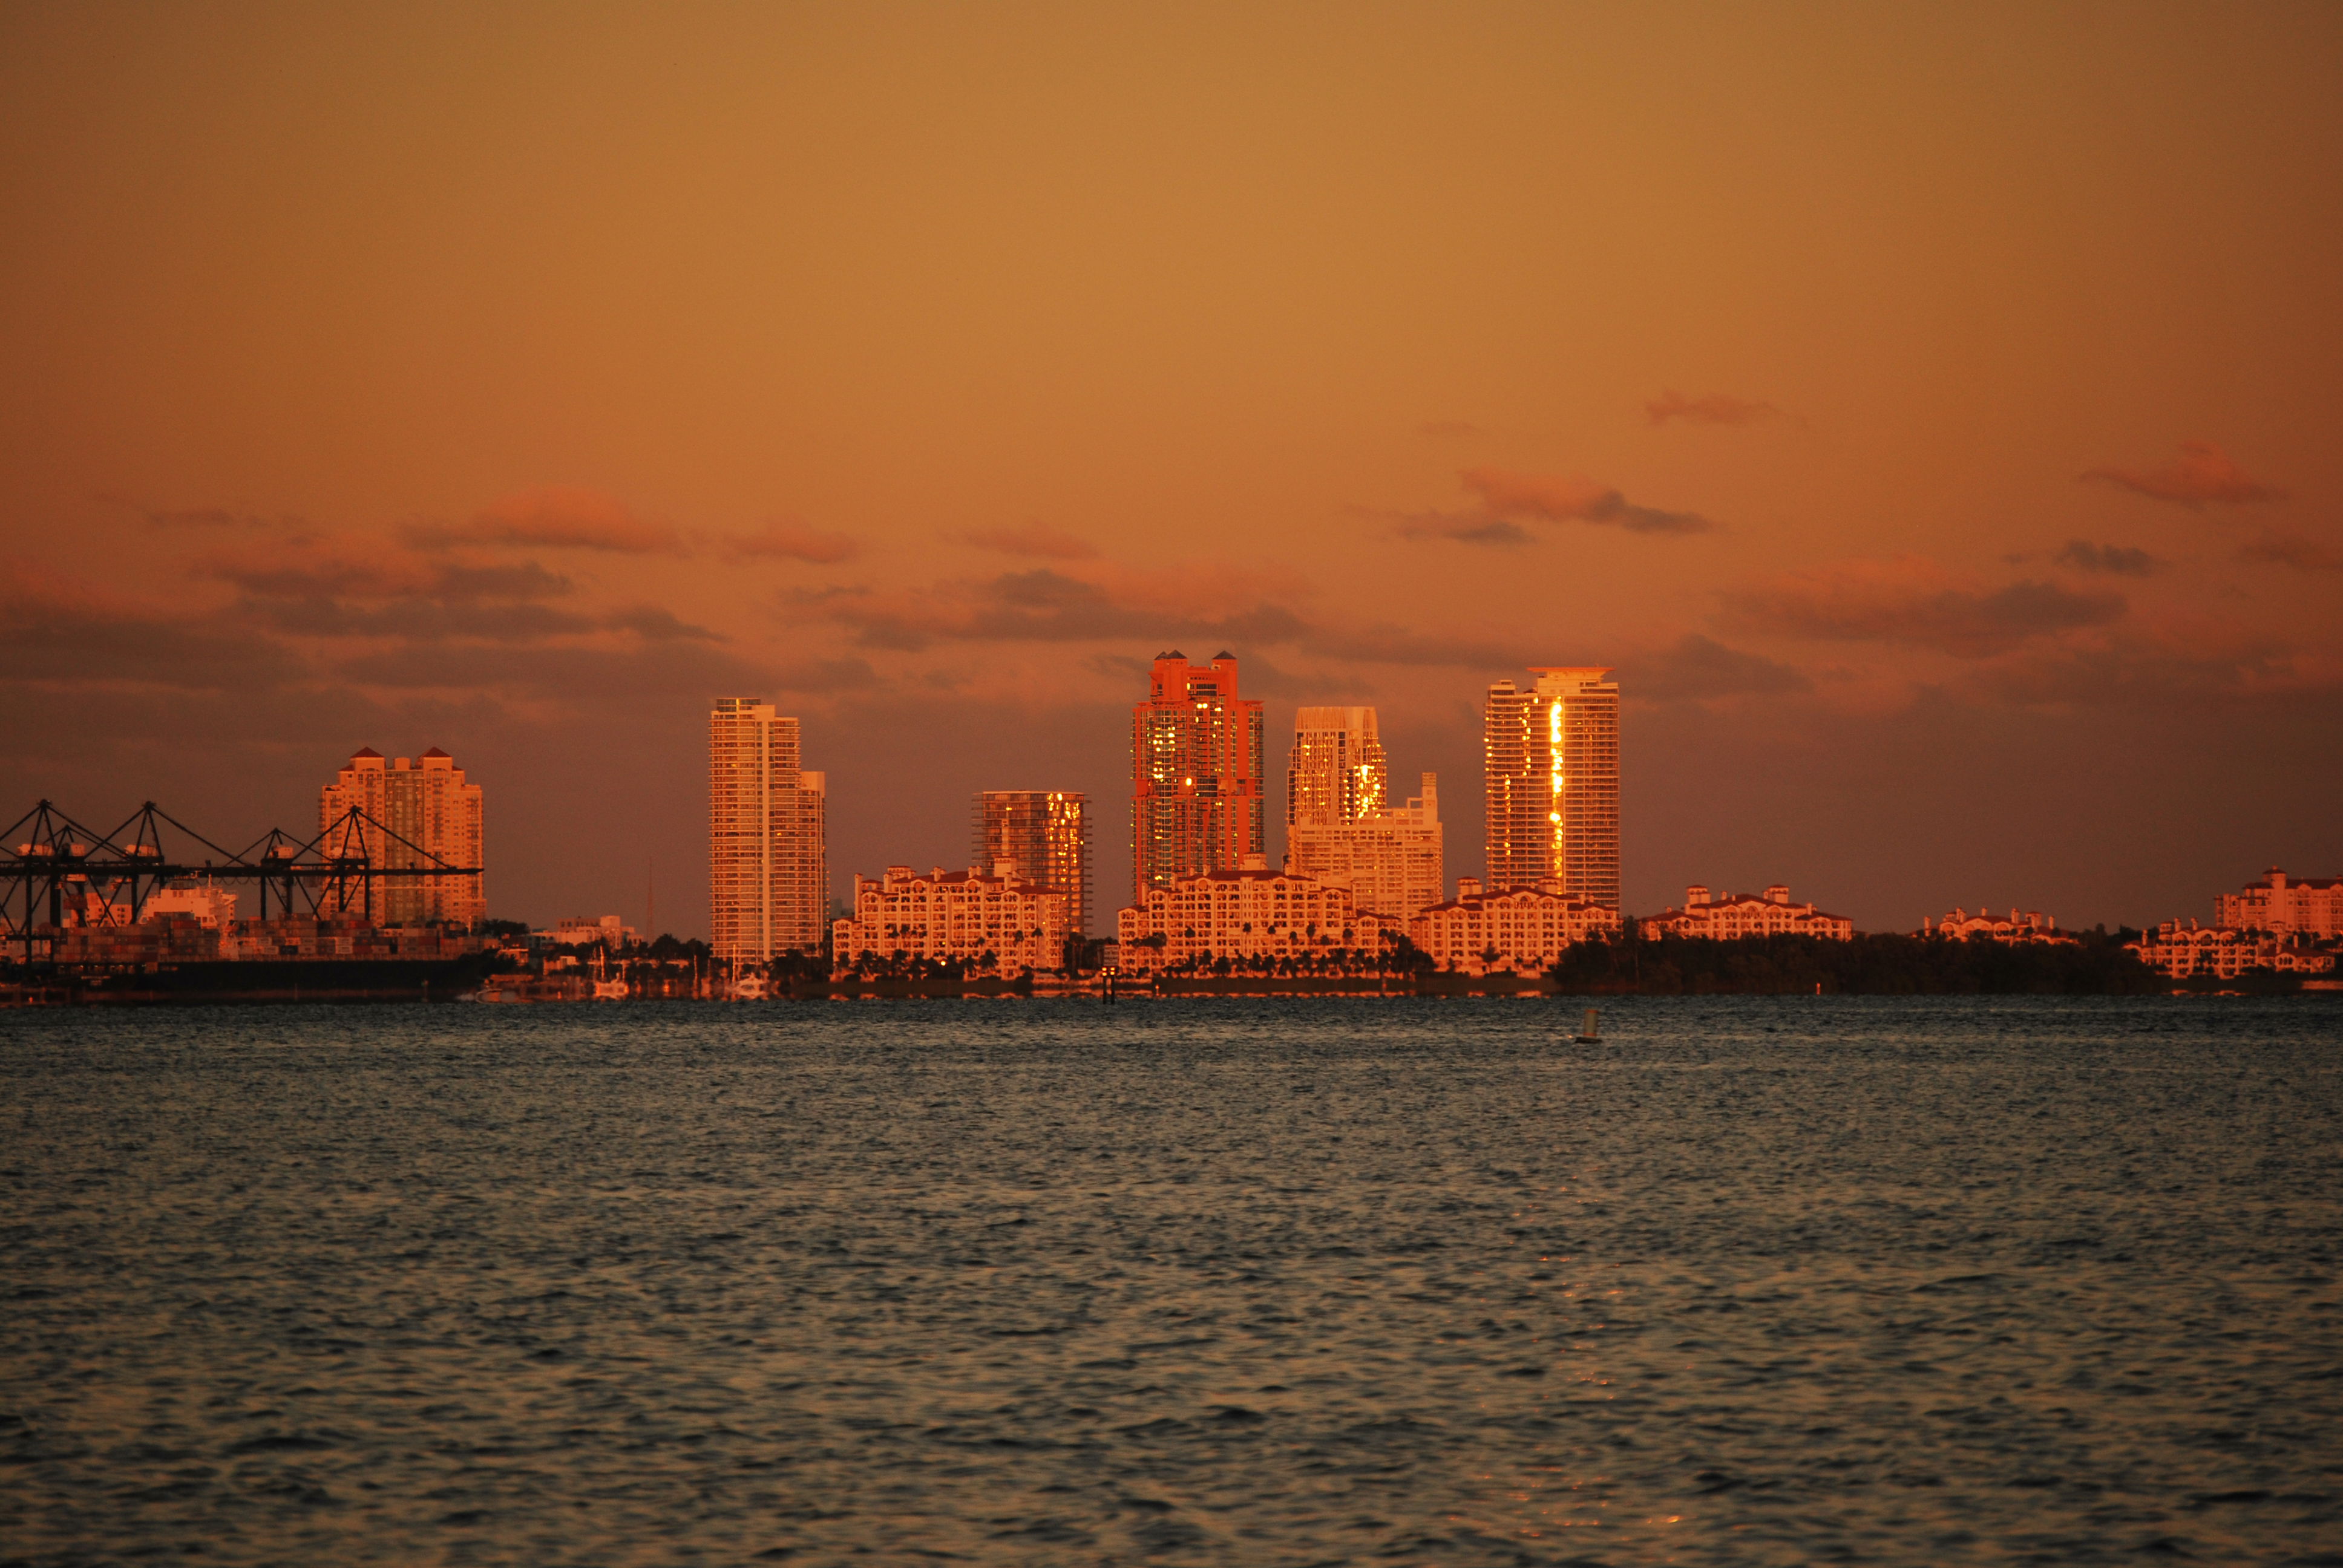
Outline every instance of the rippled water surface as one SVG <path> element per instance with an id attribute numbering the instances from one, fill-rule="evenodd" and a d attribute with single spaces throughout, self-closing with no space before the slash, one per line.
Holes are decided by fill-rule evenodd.
<path id="1" fill-rule="evenodd" d="M 1569 1044 L 1576 1005 L 1531 1002 L 917 1003 L 381 1008 L 0 1016 L 0 1561 L 268 1563 L 1711 1563 L 2044 1562 L 2343 1563 L 2342 1007 L 2332 1000 L 1651 1000 L 1607 1007 L 1603 1045 Z"/>

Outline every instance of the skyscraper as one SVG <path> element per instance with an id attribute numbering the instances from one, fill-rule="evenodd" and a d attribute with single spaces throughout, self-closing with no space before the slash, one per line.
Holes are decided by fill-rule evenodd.
<path id="1" fill-rule="evenodd" d="M 1371 707 L 1304 707 L 1298 709 L 1289 769 L 1288 825 L 1330 825 L 1358 820 L 1383 809 L 1389 793 L 1386 757 L 1378 737 L 1376 710 Z"/>
<path id="2" fill-rule="evenodd" d="M 387 759 L 370 748 L 361 748 L 320 791 L 320 831 L 329 829 L 353 808 L 362 809 L 372 821 L 357 823 L 354 842 L 338 834 L 327 847 L 329 853 L 347 853 L 360 847 L 373 868 L 414 868 L 440 862 L 470 869 L 482 866 L 483 793 L 444 750 L 435 747 L 417 759 Z M 383 925 L 407 925 L 437 920 L 471 928 L 486 916 L 481 876 L 449 876 L 386 879 L 373 886 L 370 896 L 374 919 Z"/>
<path id="3" fill-rule="evenodd" d="M 989 869 L 1004 861 L 1012 863 L 1019 878 L 1066 892 L 1069 901 L 1069 931 L 1077 939 L 1087 935 L 1091 899 L 1087 797 L 1078 792 L 1031 790 L 982 791 L 974 799 L 972 866 Z"/>
<path id="4" fill-rule="evenodd" d="M 800 769 L 799 721 L 755 699 L 720 699 L 711 712 L 709 729 L 709 904 L 712 950 L 719 959 L 754 964 L 780 954 L 820 952 L 829 921 L 826 847 L 826 776 Z"/>
<path id="5" fill-rule="evenodd" d="M 1508 679 L 1489 687 L 1484 711 L 1487 885 L 1493 891 L 1556 880 L 1565 895 L 1615 910 L 1619 904 L 1618 690 L 1607 667 L 1533 667 L 1536 685 L 1523 691 Z"/>
<path id="6" fill-rule="evenodd" d="M 1438 817 L 1436 774 L 1422 774 L 1422 793 L 1398 807 L 1389 806 L 1352 820 L 1297 822 L 1287 830 L 1287 869 L 1353 890 L 1356 907 L 1402 923 L 1445 898 L 1443 829 Z"/>
<path id="7" fill-rule="evenodd" d="M 1169 885 L 1172 877 L 1239 868 L 1246 856 L 1264 854 L 1262 775 L 1263 733 L 1262 702 L 1239 698 L 1238 660 L 1224 650 L 1206 667 L 1191 665 L 1181 651 L 1159 654 L 1151 669 L 1151 698 L 1132 709 L 1134 893 Z"/>

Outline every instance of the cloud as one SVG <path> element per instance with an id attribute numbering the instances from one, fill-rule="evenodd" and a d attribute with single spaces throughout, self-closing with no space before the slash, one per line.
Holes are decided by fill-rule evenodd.
<path id="1" fill-rule="evenodd" d="M 1692 423 L 1734 427 L 1741 427 L 1778 416 L 1779 411 L 1772 405 L 1718 393 L 1690 399 L 1671 389 L 1644 406 L 1650 423 L 1660 426 L 1674 418 Z"/>
<path id="2" fill-rule="evenodd" d="M 2081 481 L 2110 484 L 2153 498 L 2173 502 L 2197 510 L 2209 501 L 2234 504 L 2262 503 L 2282 498 L 2285 493 L 2251 477 L 2217 444 L 2207 441 L 2183 441 L 2180 456 L 2166 467 L 2149 471 L 2097 467 L 2079 476 Z"/>
<path id="3" fill-rule="evenodd" d="M 1940 566 L 1923 558 L 1906 557 L 1886 560 L 1852 560 L 1787 575 L 1725 595 L 1727 613 L 1737 623 L 1757 631 L 1821 640 L 1872 641 L 1932 649 L 1965 659 L 1983 658 L 2006 651 L 2034 638 L 2111 623 L 2124 614 L 2127 601 L 2113 593 L 2080 593 L 2044 581 L 2021 581 L 1994 590 L 1954 582 Z"/>
<path id="4" fill-rule="evenodd" d="M 625 554 L 682 554 L 683 545 L 674 528 L 639 518 L 622 503 L 600 492 L 580 487 L 551 486 L 518 492 L 490 504 L 461 528 L 423 525 L 407 530 L 409 540 L 425 548 L 466 542 L 596 550 Z"/>
<path id="5" fill-rule="evenodd" d="M 2077 539 L 2068 541 L 2053 558 L 2057 563 L 2083 572 L 2144 577 L 2156 572 L 2163 564 L 2144 549 Z"/>
<path id="6" fill-rule="evenodd" d="M 1696 701 L 1738 696 L 1783 694 L 1811 689 L 1811 681 L 1799 670 L 1753 653 L 1732 648 L 1699 634 L 1687 634 L 1671 646 L 1631 659 L 1623 667 L 1620 678 L 1624 690 L 1636 697 L 1663 701 Z"/>
<path id="7" fill-rule="evenodd" d="M 640 605 L 602 616 L 598 625 L 610 629 L 630 631 L 649 641 L 664 641 L 682 639 L 718 642 L 730 640 L 724 635 L 707 628 L 682 621 L 668 609 L 651 605 Z"/>
<path id="8" fill-rule="evenodd" d="M 1095 547 L 1087 541 L 1038 523 L 1017 528 L 998 528 L 970 531 L 960 536 L 962 541 L 977 548 L 1019 557 L 1076 560 L 1095 558 L 1099 553 Z"/>
<path id="9" fill-rule="evenodd" d="M 370 541 L 307 539 L 283 545 L 215 553 L 196 562 L 196 569 L 262 598 L 386 600 L 408 598 L 451 602 L 539 599 L 565 596 L 573 590 L 571 580 L 532 561 L 486 564 L 442 559 L 385 548 Z"/>
<path id="10" fill-rule="evenodd" d="M 207 529 L 269 527 L 270 520 L 255 516 L 235 513 L 219 507 L 174 509 L 143 509 L 143 515 L 149 526 L 160 529 Z"/>
<path id="11" fill-rule="evenodd" d="M 2301 690 L 2335 684 L 2307 670 L 2287 645 L 2262 639 L 2226 638 L 2200 633 L 2182 638 L 2129 636 L 2082 643 L 2044 641 L 1975 669 L 1969 679 L 1978 693 L 1998 702 L 2025 707 L 2170 707 L 2176 703 L 2233 699 L 2245 695 Z"/>
<path id="12" fill-rule="evenodd" d="M 1436 538 L 1468 544 L 1505 548 L 1518 547 L 1531 542 L 1533 536 L 1519 525 L 1481 511 L 1453 513 L 1428 511 L 1418 513 L 1379 514 L 1396 518 L 1395 532 L 1403 538 L 1416 539 Z"/>
<path id="13" fill-rule="evenodd" d="M 290 636 L 327 639 L 391 638 L 410 642 L 468 640 L 508 644 L 531 642 L 595 631 L 608 624 L 598 618 L 531 602 L 441 602 L 426 598 L 352 604 L 328 598 L 253 598 L 241 601 L 235 609 L 247 618 Z"/>
<path id="14" fill-rule="evenodd" d="M 2280 565 L 2304 571 L 2343 571 L 2343 553 L 2298 530 L 2272 529 L 2238 548 L 2237 558 L 2251 562 Z"/>
<path id="15" fill-rule="evenodd" d="M 1482 468 L 1463 471 L 1460 477 L 1465 486 L 1479 494 L 1489 513 L 1500 518 L 1527 518 L 1547 521 L 1574 521 L 1622 527 L 1633 532 L 1681 534 L 1710 531 L 1717 526 L 1706 518 L 1689 512 L 1670 512 L 1632 504 L 1619 491 L 1582 477 L 1543 477 Z"/>
<path id="16" fill-rule="evenodd" d="M 733 538 L 727 548 L 738 558 L 789 558 L 813 564 L 833 564 L 851 558 L 860 552 L 858 543 L 848 536 L 817 530 L 793 519 L 769 520 L 759 533 Z"/>
<path id="17" fill-rule="evenodd" d="M 1308 596 L 1302 585 L 1272 576 L 1221 571 L 1109 572 L 1091 579 L 1045 568 L 908 590 L 840 588 L 792 594 L 781 601 L 792 616 L 827 619 L 849 628 L 861 647 L 918 652 L 942 641 L 1062 643 L 1108 641 L 1159 648 L 1190 640 L 1219 646 L 1282 646 L 1329 658 L 1376 662 L 1510 667 L 1524 662 L 1523 650 L 1483 640 L 1424 635 L 1386 624 L 1355 625 L 1315 620 L 1290 602 Z"/>
<path id="18" fill-rule="evenodd" d="M 9 649 L 0 681 L 71 684 L 127 682 L 185 689 L 257 689 L 279 686 L 299 674 L 299 664 L 279 644 L 216 615 L 189 616 L 107 598 L 86 587 L 24 569 L 0 568 L 0 638 Z"/>

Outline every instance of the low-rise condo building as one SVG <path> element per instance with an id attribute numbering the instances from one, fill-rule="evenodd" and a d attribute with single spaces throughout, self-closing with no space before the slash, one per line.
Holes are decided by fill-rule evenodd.
<path id="1" fill-rule="evenodd" d="M 2254 970 L 2284 973 L 2328 973 L 2336 968 L 2333 953 L 2314 951 L 2301 938 L 2214 926 L 2201 926 L 2192 919 L 2187 922 L 2167 921 L 2128 946 L 2147 966 L 2176 980 L 2206 976 L 2227 980 Z"/>
<path id="2" fill-rule="evenodd" d="M 1769 885 L 1761 895 L 1712 892 L 1703 885 L 1688 886 L 1685 905 L 1640 921 L 1641 934 L 1649 940 L 1666 935 L 1705 940 L 1733 940 L 1750 937 L 1795 935 L 1849 941 L 1855 934 L 1851 920 L 1822 911 L 1811 903 L 1793 903 L 1786 885 Z"/>
<path id="3" fill-rule="evenodd" d="M 1173 878 L 1170 886 L 1144 889 L 1139 904 L 1118 912 L 1117 965 L 1123 972 L 1141 975 L 1190 969 L 1224 960 L 1255 968 L 1265 962 L 1292 973 L 1338 972 L 1383 967 L 1398 924 L 1358 908 L 1352 889 L 1287 870 L 1270 870 L 1261 856 L 1250 856 L 1239 869 Z"/>
<path id="4" fill-rule="evenodd" d="M 1565 895 L 1562 880 L 1549 878 L 1534 886 L 1484 890 L 1477 879 L 1461 878 L 1456 899 L 1433 905 L 1414 916 L 1407 924 L 1411 940 L 1442 970 L 1478 976 L 1498 971 L 1536 975 L 1553 967 L 1573 943 L 1610 938 L 1622 925 L 1617 911 L 1604 905 Z"/>
<path id="5" fill-rule="evenodd" d="M 2247 885 L 2242 891 L 2216 897 L 2216 925 L 2226 928 L 2330 937 L 2343 935 L 2343 878 L 2292 879 L 2281 869 L 2273 866 L 2260 882 Z"/>
<path id="6" fill-rule="evenodd" d="M 2054 919 L 2039 911 L 2021 911 L 2013 907 L 2006 917 L 1997 917 L 1983 908 L 1973 914 L 1957 906 L 1952 912 L 1934 922 L 1925 916 L 1919 936 L 1934 935 L 1956 940 L 1982 938 L 2009 944 L 2075 944 L 2078 939 L 2057 931 Z"/>
<path id="7" fill-rule="evenodd" d="M 889 867 L 880 879 L 856 876 L 852 916 L 833 922 L 833 973 L 841 976 L 920 962 L 960 965 L 966 973 L 1004 975 L 1058 971 L 1066 960 L 1073 894 L 1020 877 L 1012 861 L 1002 860 L 990 869 L 919 872 L 903 866 Z"/>
<path id="8" fill-rule="evenodd" d="M 636 940 L 639 934 L 618 915 L 562 917 L 550 930 L 536 933 L 556 946 L 590 946 L 599 944 L 614 954 Z"/>

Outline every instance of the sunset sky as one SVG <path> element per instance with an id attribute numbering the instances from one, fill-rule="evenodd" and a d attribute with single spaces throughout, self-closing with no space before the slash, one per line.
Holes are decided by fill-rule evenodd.
<path id="1" fill-rule="evenodd" d="M 1274 820 L 1296 704 L 1374 703 L 1397 780 L 1440 772 L 1451 878 L 1481 870 L 1480 693 L 1532 663 L 1612 663 L 1624 688 L 1624 875 L 1630 909 L 1777 880 L 1873 930 L 1985 901 L 2109 925 L 2196 914 L 2267 866 L 2343 873 L 2343 7 L 1865 5 L 25 6 L 0 8 L 0 772 L 8 819 L 41 795 L 107 827 L 148 796 L 223 839 L 315 824 L 317 789 L 353 749 L 449 749 L 487 789 L 490 913 L 536 921 L 607 910 L 704 933 L 706 708 L 717 695 L 765 696 L 804 719 L 808 764 L 830 772 L 832 872 L 967 862 L 969 795 L 980 788 L 1079 788 L 1096 799 L 1101 902 L 1128 894 L 1128 713 L 1156 651 L 1233 652 L 1268 709 Z"/>

